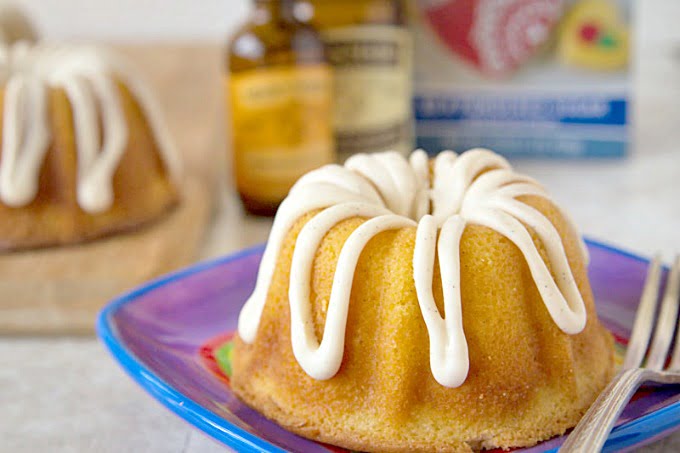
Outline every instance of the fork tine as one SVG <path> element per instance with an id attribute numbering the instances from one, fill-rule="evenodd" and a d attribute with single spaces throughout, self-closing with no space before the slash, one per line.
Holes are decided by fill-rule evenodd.
<path id="1" fill-rule="evenodd" d="M 676 328 L 678 311 L 680 287 L 680 256 L 677 256 L 670 273 L 669 273 L 656 327 L 647 360 L 646 367 L 658 371 L 662 370 L 668 355 L 669 348 Z"/>
<path id="2" fill-rule="evenodd" d="M 680 370 L 680 329 L 676 335 L 676 339 L 673 351 L 671 362 L 668 369 L 671 370 Z M 678 271 L 678 275 L 675 276 L 674 279 L 675 284 L 679 287 L 675 294 L 676 300 L 680 300 L 680 271 Z M 680 268 L 680 254 L 676 256 L 676 260 L 674 265 L 674 269 Z M 680 325 L 680 319 L 676 314 L 676 323 Z"/>
<path id="3" fill-rule="evenodd" d="M 649 266 L 647 275 L 628 346 L 628 349 L 624 360 L 623 369 L 627 369 L 636 368 L 640 366 L 648 346 L 654 321 L 654 317 L 656 309 L 661 275 L 661 259 L 658 254 L 652 261 Z"/>

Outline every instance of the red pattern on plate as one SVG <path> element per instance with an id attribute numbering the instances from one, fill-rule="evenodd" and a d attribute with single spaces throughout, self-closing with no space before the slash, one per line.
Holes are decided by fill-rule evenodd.
<path id="1" fill-rule="evenodd" d="M 200 348 L 199 355 L 203 364 L 210 372 L 228 385 L 230 385 L 230 378 L 224 373 L 222 371 L 218 365 L 215 355 L 217 349 L 224 344 L 232 340 L 235 332 L 231 332 L 217 336 L 210 340 Z"/>

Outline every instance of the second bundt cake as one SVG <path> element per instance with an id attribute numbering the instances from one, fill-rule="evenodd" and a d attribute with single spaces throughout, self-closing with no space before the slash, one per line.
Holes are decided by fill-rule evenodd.
<path id="1" fill-rule="evenodd" d="M 586 272 L 587 252 L 576 230 L 537 182 L 513 171 L 505 159 L 487 150 L 477 149 L 459 155 L 443 151 L 431 163 L 423 152 L 415 152 L 408 161 L 395 153 L 353 156 L 344 166 L 326 166 L 301 178 L 280 208 L 260 267 L 255 291 L 242 310 L 234 345 L 231 383 L 236 394 L 254 408 L 287 429 L 306 437 L 360 451 L 457 451 L 528 446 L 561 433 L 574 426 L 613 374 L 613 339 L 598 320 Z"/>
<path id="2" fill-rule="evenodd" d="M 12 250 L 80 242 L 135 228 L 157 218 L 177 203 L 180 162 L 152 95 L 123 59 L 94 47 L 18 43 L 10 47 L 0 47 L 0 145 L 0 250 Z"/>

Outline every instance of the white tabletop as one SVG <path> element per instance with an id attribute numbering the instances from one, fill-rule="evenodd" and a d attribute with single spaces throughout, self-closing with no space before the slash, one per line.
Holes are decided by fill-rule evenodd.
<path id="1" fill-rule="evenodd" d="M 224 449 L 170 413 L 133 383 L 108 355 L 101 344 L 90 338 L 0 338 L 0 452 L 56 451 L 61 452 L 216 452 Z M 623 161 L 583 162 L 516 162 L 516 166 L 543 181 L 556 199 L 569 211 L 586 234 L 643 254 L 662 251 L 667 261 L 680 249 L 680 96 L 680 28 L 676 23 L 680 13 L 680 2 L 653 0 L 640 7 L 635 112 L 636 131 L 634 155 Z M 265 241 L 270 221 L 243 217 L 234 198 L 225 197 L 206 243 L 202 258 L 217 256 Z M 680 433 L 642 449 L 646 452 L 680 451 Z"/>

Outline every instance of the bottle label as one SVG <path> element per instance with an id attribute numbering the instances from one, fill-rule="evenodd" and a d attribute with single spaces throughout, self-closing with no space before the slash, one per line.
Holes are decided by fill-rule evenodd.
<path id="1" fill-rule="evenodd" d="M 233 129 L 233 145 L 234 167 L 238 189 L 242 194 L 262 202 L 278 203 L 282 200 L 299 177 L 312 170 L 335 160 L 334 145 L 332 131 L 332 77 L 330 68 L 326 65 L 266 68 L 232 74 L 228 81 Z"/>
<path id="2" fill-rule="evenodd" d="M 410 32 L 403 27 L 384 25 L 363 25 L 333 28 L 323 31 L 322 35 L 326 48 L 327 58 L 334 68 L 335 97 L 334 102 L 334 126 L 339 157 L 343 160 L 356 152 L 371 152 L 395 150 L 405 154 L 412 151 L 413 141 L 412 118 L 412 43 Z"/>

